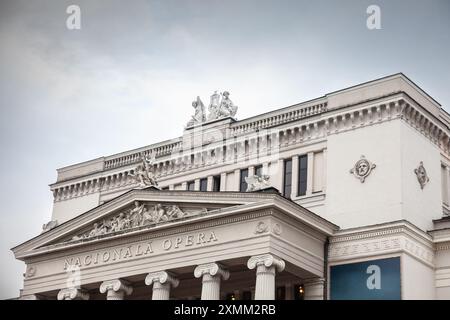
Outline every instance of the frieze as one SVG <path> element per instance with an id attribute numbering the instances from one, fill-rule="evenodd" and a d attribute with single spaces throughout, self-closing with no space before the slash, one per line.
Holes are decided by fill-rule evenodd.
<path id="1" fill-rule="evenodd" d="M 334 259 L 357 255 L 377 253 L 382 254 L 383 252 L 396 249 L 403 250 L 428 263 L 433 263 L 433 252 L 430 250 L 416 244 L 408 239 L 396 238 L 391 238 L 389 239 L 380 239 L 375 241 L 371 241 L 355 243 L 349 243 L 331 244 L 329 251 L 329 257 Z"/>
<path id="2" fill-rule="evenodd" d="M 155 254 L 193 247 L 205 245 L 217 242 L 218 239 L 214 231 L 210 231 L 206 232 L 201 232 L 193 234 L 189 234 L 176 237 L 144 242 L 116 248 L 110 248 L 92 253 L 65 258 L 63 262 L 63 269 L 66 271 L 75 268 L 82 268 L 99 265 L 111 263 L 149 256 Z"/>

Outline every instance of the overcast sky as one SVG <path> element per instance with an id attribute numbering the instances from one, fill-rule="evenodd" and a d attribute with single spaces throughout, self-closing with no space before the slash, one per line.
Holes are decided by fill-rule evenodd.
<path id="1" fill-rule="evenodd" d="M 206 103 L 214 90 L 231 92 L 230 98 L 239 106 L 237 117 L 241 119 L 324 95 L 329 92 L 397 72 L 403 72 L 450 111 L 450 0 L 421 1 L 403 0 L 275 1 L 251 0 L 227 1 L 198 0 L 126 1 L 0 0 L 0 125 L 1 167 L 0 200 L 2 206 L 0 226 L 0 298 L 18 297 L 25 265 L 15 260 L 9 249 L 40 233 L 42 224 L 51 219 L 52 197 L 48 185 L 56 180 L 56 168 L 180 136 L 192 112 L 191 102 L 199 94 Z M 66 29 L 66 7 L 75 3 L 81 7 L 81 30 Z M 373 3 L 381 7 L 381 30 L 370 30 L 366 27 L 367 7 Z"/>

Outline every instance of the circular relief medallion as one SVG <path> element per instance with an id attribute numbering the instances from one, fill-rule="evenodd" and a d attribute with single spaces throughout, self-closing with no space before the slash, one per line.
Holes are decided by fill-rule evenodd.
<path id="1" fill-rule="evenodd" d="M 350 173 L 351 173 L 363 183 L 365 181 L 366 177 L 370 175 L 371 171 L 376 167 L 376 165 L 367 160 L 364 156 L 365 155 L 362 155 L 360 160 L 357 161 L 354 166 L 350 171 Z"/>
<path id="2" fill-rule="evenodd" d="M 261 221 L 256 225 L 255 232 L 255 234 L 263 233 L 268 231 L 268 226 L 265 222 Z"/>
<path id="3" fill-rule="evenodd" d="M 273 225 L 272 228 L 273 233 L 277 235 L 281 235 L 282 231 L 281 225 L 277 223 Z"/>

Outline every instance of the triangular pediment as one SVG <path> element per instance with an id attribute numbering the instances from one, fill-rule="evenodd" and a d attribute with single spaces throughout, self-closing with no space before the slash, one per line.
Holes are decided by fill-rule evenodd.
<path id="1" fill-rule="evenodd" d="M 12 249 L 18 259 L 25 257 L 42 253 L 50 250 L 93 243 L 93 241 L 115 237 L 126 236 L 134 232 L 142 232 L 156 227 L 184 223 L 196 218 L 216 213 L 226 208 L 237 207 L 262 201 L 265 199 L 272 198 L 275 194 L 261 193 L 214 192 L 177 191 L 146 189 L 135 189 L 119 196 L 70 220 L 65 222 L 46 232 Z"/>

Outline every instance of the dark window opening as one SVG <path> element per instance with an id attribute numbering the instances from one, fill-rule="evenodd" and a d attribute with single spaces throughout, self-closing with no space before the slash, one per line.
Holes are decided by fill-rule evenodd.
<path id="1" fill-rule="evenodd" d="M 283 196 L 287 198 L 291 198 L 292 182 L 292 160 L 290 159 L 284 161 L 284 176 L 283 185 L 284 183 L 283 190 Z"/>
<path id="2" fill-rule="evenodd" d="M 240 172 L 240 192 L 245 192 L 247 189 L 247 184 L 245 180 L 246 177 L 248 177 L 248 169 L 242 169 Z"/>
<path id="3" fill-rule="evenodd" d="M 298 195 L 301 196 L 306 195 L 307 183 L 308 166 L 307 155 L 303 155 L 299 157 L 299 162 L 298 183 Z"/>
<path id="4" fill-rule="evenodd" d="M 207 178 L 203 178 L 205 179 L 200 179 L 200 191 L 206 192 L 207 190 Z"/>
<path id="5" fill-rule="evenodd" d="M 219 176 L 214 176 L 213 179 L 213 191 L 216 192 L 220 191 L 221 177 Z"/>
<path id="6" fill-rule="evenodd" d="M 255 167 L 254 171 L 255 175 L 256 175 L 260 177 L 262 176 L 262 172 L 263 166 L 261 165 L 259 165 Z"/>
<path id="7" fill-rule="evenodd" d="M 195 182 L 193 181 L 191 181 L 187 183 L 187 190 L 190 191 L 194 191 L 195 189 Z"/>

